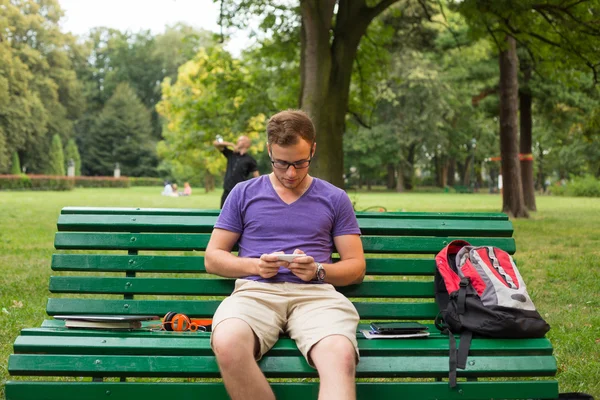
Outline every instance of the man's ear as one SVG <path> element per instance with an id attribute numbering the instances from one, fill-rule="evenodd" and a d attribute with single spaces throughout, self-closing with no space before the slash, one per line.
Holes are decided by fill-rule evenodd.
<path id="1" fill-rule="evenodd" d="M 314 157 L 316 151 L 316 147 L 317 143 L 315 142 L 314 141 L 313 146 L 311 152 L 311 158 Z"/>

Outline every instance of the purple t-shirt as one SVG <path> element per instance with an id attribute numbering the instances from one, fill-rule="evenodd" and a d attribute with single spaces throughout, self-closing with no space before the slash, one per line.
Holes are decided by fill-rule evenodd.
<path id="1" fill-rule="evenodd" d="M 310 186 L 302 196 L 292 204 L 286 204 L 278 195 L 272 185 L 268 174 L 237 184 L 229 195 L 214 227 L 241 234 L 238 244 L 240 257 L 258 258 L 262 255 L 280 251 L 291 254 L 297 248 L 314 258 L 316 262 L 331 263 L 334 246 L 333 237 L 351 234 L 360 234 L 358 223 L 350 200 L 344 191 L 325 181 L 314 178 Z M 248 276 L 243 278 L 264 282 L 282 282 L 305 283 L 286 268 L 280 266 L 278 274 L 268 280 L 256 275 Z"/>

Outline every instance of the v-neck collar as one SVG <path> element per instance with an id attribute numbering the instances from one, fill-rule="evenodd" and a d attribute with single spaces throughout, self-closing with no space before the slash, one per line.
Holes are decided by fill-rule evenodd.
<path id="1" fill-rule="evenodd" d="M 289 203 L 285 202 L 281 197 L 275 188 L 270 178 L 271 174 L 267 174 L 268 185 L 273 193 L 278 199 L 281 203 L 289 207 L 290 207 L 296 204 L 306 195 L 311 191 L 313 186 L 314 186 L 316 179 L 317 178 L 312 177 L 311 176 L 312 180 L 310 184 L 306 190 L 296 199 L 293 202 Z M 275 179 L 277 179 L 276 176 Z"/>

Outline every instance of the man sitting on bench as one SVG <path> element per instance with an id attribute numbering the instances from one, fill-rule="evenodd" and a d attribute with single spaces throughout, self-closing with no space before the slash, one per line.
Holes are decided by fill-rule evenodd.
<path id="1" fill-rule="evenodd" d="M 286 333 L 294 340 L 309 364 L 318 370 L 320 381 L 319 399 L 356 399 L 355 369 L 358 358 L 356 335 L 359 316 L 351 302 L 333 288 L 362 282 L 366 268 L 359 228 L 351 202 L 344 191 L 320 179 L 311 177 L 308 172 L 316 148 L 314 124 L 303 111 L 289 110 L 274 115 L 267 124 L 267 147 L 273 168 L 272 173 L 237 185 L 230 194 L 217 221 L 205 254 L 206 272 L 226 277 L 237 278 L 233 294 L 223 301 L 214 315 L 211 342 L 228 393 L 232 399 L 274 399 L 274 394 L 256 362 L 277 342 L 280 334 Z M 291 261 L 282 261 L 277 254 L 299 254 Z M 342 259 L 333 265 L 331 255 L 335 248 Z M 236 242 L 239 246 L 239 255 L 235 257 L 231 252 Z"/>

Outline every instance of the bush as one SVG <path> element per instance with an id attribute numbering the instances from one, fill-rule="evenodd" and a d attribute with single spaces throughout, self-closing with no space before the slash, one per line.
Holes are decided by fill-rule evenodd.
<path id="1" fill-rule="evenodd" d="M 27 175 L 22 174 L 18 175 L 0 175 L 0 190 L 55 190 L 59 191 L 72 190 L 74 187 L 74 183 L 73 179 L 63 176 L 39 175 Z"/>
<path id="2" fill-rule="evenodd" d="M 160 178 L 148 177 L 131 177 L 129 178 L 131 186 L 164 186 L 164 180 Z"/>
<path id="3" fill-rule="evenodd" d="M 115 177 L 103 176 L 92 177 L 84 176 L 78 176 L 71 178 L 75 181 L 75 186 L 85 188 L 129 188 L 131 185 L 130 178 L 126 177 L 114 178 Z"/>
<path id="4" fill-rule="evenodd" d="M 600 181 L 593 176 L 587 174 L 587 176 L 580 178 L 575 179 L 567 185 L 567 193 L 572 196 L 579 197 L 600 197 Z"/>
<path id="5" fill-rule="evenodd" d="M 600 197 L 600 180 L 591 175 L 586 175 L 588 176 L 576 178 L 569 182 L 564 186 L 560 185 L 550 187 L 550 193 L 553 195 L 562 196 L 585 197 Z"/>

